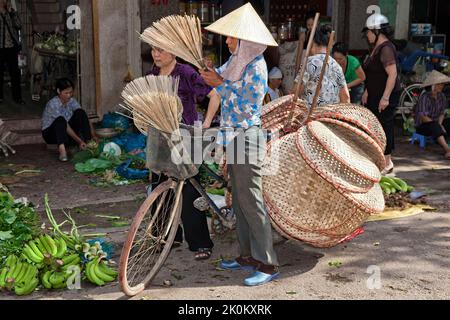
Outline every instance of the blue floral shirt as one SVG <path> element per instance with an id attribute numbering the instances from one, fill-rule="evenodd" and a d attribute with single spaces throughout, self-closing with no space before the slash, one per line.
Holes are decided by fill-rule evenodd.
<path id="1" fill-rule="evenodd" d="M 42 130 L 49 128 L 57 118 L 61 116 L 65 118 L 67 122 L 72 118 L 74 111 L 81 108 L 78 102 L 73 98 L 70 99 L 66 106 L 63 105 L 59 97 L 56 96 L 50 100 L 47 104 L 44 111 L 42 121 Z"/>
<path id="2" fill-rule="evenodd" d="M 221 128 L 232 128 L 247 129 L 253 126 L 257 126 L 261 125 L 261 114 L 264 97 L 268 91 L 268 72 L 266 62 L 261 54 L 248 64 L 240 80 L 233 82 L 226 80 L 216 89 L 221 98 L 222 105 L 221 110 Z M 233 57 L 233 55 L 228 62 L 217 70 L 219 76 L 225 70 Z M 235 136 L 226 135 L 225 145 Z M 219 137 L 219 141 L 225 142 L 220 139 L 224 137 Z"/>
<path id="3" fill-rule="evenodd" d="M 253 126 L 261 124 L 261 113 L 264 97 L 268 91 L 268 84 L 267 80 L 268 76 L 266 62 L 261 54 L 251 62 L 246 68 L 241 79 L 235 82 L 224 80 L 223 84 L 216 88 L 221 97 L 222 103 L 221 126 L 225 127 L 242 128 L 246 129 Z M 216 70 L 220 75 L 225 70 L 233 57 L 223 66 Z"/>

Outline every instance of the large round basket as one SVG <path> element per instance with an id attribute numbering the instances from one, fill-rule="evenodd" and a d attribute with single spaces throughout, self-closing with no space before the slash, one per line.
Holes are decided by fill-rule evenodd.
<path id="1" fill-rule="evenodd" d="M 272 142 L 269 147 L 264 171 L 272 173 L 263 177 L 263 184 L 265 203 L 275 229 L 287 238 L 303 241 L 317 247 L 330 247 L 339 243 L 363 224 L 371 214 L 381 213 L 384 209 L 384 199 L 382 191 L 378 183 L 381 177 L 379 169 L 382 164 L 383 153 L 378 143 L 362 130 L 351 126 L 345 122 L 328 119 L 323 122 L 311 121 L 297 131 Z"/>

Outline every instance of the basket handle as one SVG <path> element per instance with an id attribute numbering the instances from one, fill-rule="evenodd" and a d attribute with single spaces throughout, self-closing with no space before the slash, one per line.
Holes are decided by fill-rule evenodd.
<path id="1" fill-rule="evenodd" d="M 334 43 L 335 31 L 332 31 L 330 35 L 326 54 L 323 66 L 321 72 L 319 82 L 318 82 L 315 94 L 311 108 L 309 110 L 308 116 L 306 122 L 308 122 L 311 120 L 311 116 L 315 110 L 316 108 L 317 110 L 318 101 L 321 91 L 323 79 L 327 68 L 333 44 Z"/>
<path id="2" fill-rule="evenodd" d="M 311 50 L 313 43 L 314 36 L 316 32 L 320 17 L 320 13 L 316 13 L 312 30 L 311 31 L 306 50 L 306 53 L 302 62 L 299 74 L 299 78 L 300 82 L 295 85 L 294 90 L 294 94 L 293 103 L 295 104 L 297 101 L 299 97 L 301 84 L 306 70 L 306 66 Z M 285 126 L 287 131 L 289 131 L 289 129 L 292 125 L 292 123 L 294 115 L 294 111 L 295 109 L 293 108 L 290 113 L 288 117 L 288 119 Z M 299 59 L 300 60 L 301 59 L 301 55 Z"/>

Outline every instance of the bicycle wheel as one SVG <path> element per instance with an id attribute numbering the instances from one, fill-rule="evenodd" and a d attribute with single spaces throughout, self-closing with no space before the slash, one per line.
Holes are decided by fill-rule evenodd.
<path id="1" fill-rule="evenodd" d="M 398 112 L 402 115 L 404 121 L 413 113 L 415 106 L 416 106 L 423 91 L 423 89 L 420 84 L 412 84 L 404 89 L 401 95 L 399 102 Z"/>
<path id="2" fill-rule="evenodd" d="M 140 293 L 149 285 L 164 263 L 169 253 L 176 234 L 180 219 L 181 213 L 181 196 L 184 182 L 176 182 L 172 180 L 168 180 L 160 185 L 148 196 L 139 209 L 132 223 L 122 250 L 119 266 L 119 281 L 121 289 L 127 296 L 134 296 Z"/>

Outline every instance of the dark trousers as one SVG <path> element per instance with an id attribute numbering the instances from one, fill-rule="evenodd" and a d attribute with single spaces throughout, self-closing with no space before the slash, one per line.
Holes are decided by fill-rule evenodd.
<path id="1" fill-rule="evenodd" d="M 365 87 L 363 83 L 361 83 L 361 84 L 355 87 L 351 88 L 350 93 L 351 103 L 356 104 L 361 104 L 362 97 L 364 93 L 365 89 Z"/>
<path id="2" fill-rule="evenodd" d="M 189 246 L 189 250 L 194 252 L 201 248 L 213 248 L 214 245 L 210 237 L 208 226 L 206 213 L 200 211 L 194 207 L 193 203 L 197 198 L 201 197 L 200 193 L 193 187 L 191 183 L 186 182 L 182 192 L 182 209 L 181 218 L 183 227 L 179 226 L 175 240 L 178 242 L 183 242 L 183 229 L 184 227 L 184 237 Z M 158 185 L 167 180 L 167 176 L 159 176 L 155 174 L 152 174 L 152 186 L 154 190 Z"/>
<path id="3" fill-rule="evenodd" d="M 21 94 L 20 75 L 20 71 L 18 65 L 18 52 L 16 48 L 4 48 L 0 50 L 0 99 L 4 97 L 3 93 L 4 79 L 5 64 L 6 64 L 11 78 L 12 90 L 12 96 L 15 101 L 20 101 L 22 98 Z"/>
<path id="4" fill-rule="evenodd" d="M 443 125 L 445 129 L 446 133 L 444 131 L 437 121 L 426 123 L 421 124 L 416 130 L 417 133 L 422 135 L 431 137 L 436 140 L 437 139 L 442 136 L 449 135 L 450 135 L 450 118 L 448 118 L 443 121 Z"/>
<path id="5" fill-rule="evenodd" d="M 379 113 L 379 103 L 381 99 L 380 97 L 371 97 L 369 94 L 368 104 L 367 106 L 377 118 L 381 124 L 383 128 L 386 135 L 387 143 L 385 151 L 385 155 L 391 155 L 395 147 L 395 139 L 394 135 L 395 121 L 394 123 L 396 111 L 399 101 L 400 96 L 400 92 L 392 92 L 389 103 L 389 105 L 383 112 Z"/>
<path id="6" fill-rule="evenodd" d="M 77 109 L 73 114 L 72 118 L 67 122 L 64 117 L 58 117 L 53 123 L 50 127 L 42 131 L 43 138 L 47 144 L 55 144 L 59 145 L 63 144 L 67 146 L 75 146 L 78 144 L 67 134 L 67 125 L 69 124 L 73 131 L 85 142 L 89 141 L 92 137 L 90 127 L 89 119 L 85 111 L 81 109 Z"/>

